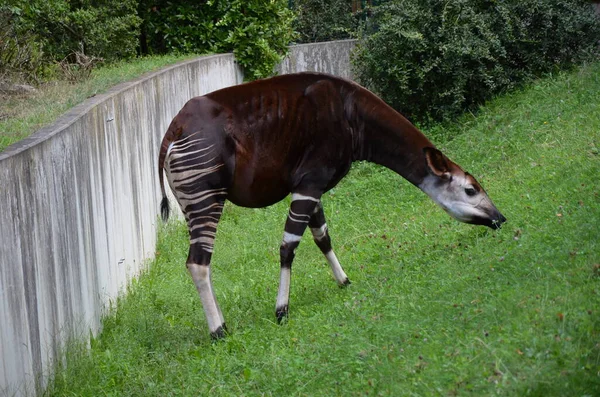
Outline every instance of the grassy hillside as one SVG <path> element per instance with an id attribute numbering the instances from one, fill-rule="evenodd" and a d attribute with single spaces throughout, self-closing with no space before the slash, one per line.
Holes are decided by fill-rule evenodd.
<path id="1" fill-rule="evenodd" d="M 27 95 L 5 96 L 0 92 L 0 153 L 9 146 L 27 137 L 41 128 L 54 122 L 62 115 L 75 106 L 100 93 L 104 93 L 111 87 L 123 82 L 132 80 L 148 72 L 158 70 L 168 65 L 196 57 L 199 55 L 167 55 L 139 58 L 94 69 L 89 79 L 75 82 L 70 82 L 65 79 L 51 81 L 40 86 L 35 93 Z"/>
<path id="2" fill-rule="evenodd" d="M 349 176 L 323 199 L 335 250 L 353 284 L 344 290 L 337 287 L 322 255 L 307 235 L 299 247 L 294 265 L 289 322 L 277 326 L 274 315 L 279 266 L 279 247 L 289 201 L 264 209 L 244 209 L 228 204 L 219 228 L 213 263 L 213 283 L 232 335 L 217 343 L 211 343 L 199 299 L 185 267 L 188 234 L 184 225 L 172 222 L 161 231 L 156 260 L 105 320 L 103 333 L 91 342 L 91 354 L 74 351 L 47 394 L 52 396 L 109 395 L 222 395 L 226 396 L 335 395 L 532 395 L 537 396 L 598 395 L 600 391 L 600 67 L 599 63 L 534 83 L 528 89 L 495 100 L 474 117 L 466 117 L 452 129 L 455 139 L 445 141 L 446 127 L 428 132 L 446 154 L 478 178 L 509 222 L 499 231 L 457 223 L 432 203 L 425 195 L 388 170 L 365 163 L 356 164 Z"/>

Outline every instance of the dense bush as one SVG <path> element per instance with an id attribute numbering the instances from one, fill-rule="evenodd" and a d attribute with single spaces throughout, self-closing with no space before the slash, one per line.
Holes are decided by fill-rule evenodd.
<path id="1" fill-rule="evenodd" d="M 294 37 L 292 26 L 293 14 L 289 8 L 286 0 L 271 0 L 266 2 L 261 0 L 218 0 L 199 2 L 195 0 L 141 0 L 140 5 L 140 14 L 144 20 L 142 31 L 142 50 L 147 53 L 186 52 L 233 52 L 239 64 L 244 67 L 246 78 L 253 79 L 272 75 L 274 67 L 286 53 L 288 44 Z"/>
<path id="2" fill-rule="evenodd" d="M 352 13 L 352 6 L 353 0 L 296 0 L 291 1 L 292 7 L 297 17 L 294 27 L 299 34 L 299 42 L 316 42 L 343 39 L 353 36 L 358 24 L 357 19 Z"/>
<path id="3" fill-rule="evenodd" d="M 76 51 L 91 56 L 103 58 L 108 61 L 127 58 L 135 56 L 138 43 L 140 19 L 137 15 L 137 0 L 8 0 L 11 4 L 11 9 L 18 18 L 21 30 L 27 30 L 35 34 L 40 43 L 47 58 L 56 61 L 60 61 Z"/>
<path id="4" fill-rule="evenodd" d="M 0 7 L 0 84 L 5 81 L 28 81 L 35 80 L 39 73 L 43 68 L 43 55 L 39 41 L 32 32 L 24 29 L 19 25 L 18 14 L 20 10 L 6 5 Z"/>
<path id="5" fill-rule="evenodd" d="M 465 110 L 476 106 L 494 94 L 512 87 L 525 79 L 577 63 L 595 49 L 600 35 L 600 21 L 592 13 L 588 2 L 584 0 L 457 0 L 453 1 L 435 0 L 394 0 L 373 10 L 366 33 L 353 60 L 357 79 L 378 93 L 394 107 L 413 120 L 422 121 L 430 119 L 438 120 L 452 117 Z"/>

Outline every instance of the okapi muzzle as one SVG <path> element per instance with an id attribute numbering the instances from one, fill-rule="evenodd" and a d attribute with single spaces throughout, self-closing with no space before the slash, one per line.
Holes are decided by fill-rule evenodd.
<path id="1" fill-rule="evenodd" d="M 422 183 L 419 187 L 426 193 L 443 209 L 454 218 L 465 223 L 488 226 L 493 229 L 499 229 L 506 219 L 495 206 L 485 191 L 472 175 L 465 172 L 437 149 L 429 147 L 423 149 L 429 175 L 425 177 Z"/>
<path id="2" fill-rule="evenodd" d="M 280 247 L 280 278 L 275 309 L 276 318 L 281 321 L 288 316 L 292 265 L 296 250 L 305 231 L 309 229 L 314 241 L 325 257 L 339 286 L 347 286 L 350 282 L 333 250 L 321 199 L 324 193 L 331 189 L 346 175 L 354 161 L 365 160 L 387 167 L 421 189 L 453 217 L 463 222 L 488 226 L 497 229 L 506 219 L 497 209 L 477 181 L 445 156 L 411 123 L 374 94 L 354 82 L 323 74 L 303 73 L 275 77 L 228 88 L 191 99 L 174 118 L 162 141 L 158 161 L 158 169 L 162 194 L 161 213 L 165 221 L 169 215 L 169 202 L 165 193 L 163 171 L 187 222 L 189 234 L 189 252 L 186 265 L 199 294 L 211 336 L 218 339 L 226 334 L 225 319 L 218 305 L 211 279 L 211 260 L 218 223 L 227 200 L 239 206 L 256 208 L 270 206 L 291 194 L 291 202 Z"/>

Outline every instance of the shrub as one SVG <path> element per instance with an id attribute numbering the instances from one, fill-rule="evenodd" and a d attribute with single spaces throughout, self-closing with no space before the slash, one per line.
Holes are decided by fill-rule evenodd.
<path id="1" fill-rule="evenodd" d="M 352 13 L 352 0 L 295 0 L 292 2 L 292 8 L 295 12 L 297 17 L 294 27 L 299 34 L 299 42 L 314 42 L 334 40 L 349 38 L 354 35 L 358 25 L 357 20 Z"/>
<path id="2" fill-rule="evenodd" d="M 244 1 L 240 0 L 218 0 L 199 2 L 195 0 L 142 0 L 140 4 L 140 14 L 144 20 L 142 35 L 142 50 L 148 53 L 182 52 L 186 53 L 223 52 L 233 52 L 238 63 L 244 68 L 246 79 L 254 79 L 272 75 L 274 66 L 282 59 L 287 50 L 287 46 L 294 37 L 292 28 L 293 14 L 288 8 L 286 0 L 271 0 L 267 2 L 259 0 Z"/>
<path id="3" fill-rule="evenodd" d="M 45 53 L 48 58 L 55 61 L 60 61 L 77 51 L 89 56 L 100 57 L 108 61 L 118 60 L 135 56 L 138 42 L 140 19 L 137 15 L 137 0 L 10 0 L 13 5 L 13 9 L 18 11 L 21 16 L 21 26 L 26 27 L 38 37 Z"/>
<path id="4" fill-rule="evenodd" d="M 444 1 L 440 0 L 395 0 L 374 9 L 368 29 L 353 59 L 357 79 L 381 95 L 391 105 L 415 121 L 439 120 L 453 117 L 467 109 L 474 108 L 492 95 L 514 86 L 525 79 L 561 68 L 568 67 L 580 61 L 596 47 L 600 31 L 600 21 L 594 16 L 586 0 L 525 0 L 517 1 L 467 0 Z"/>
<path id="5" fill-rule="evenodd" d="M 227 36 L 225 31 L 217 27 L 219 16 L 214 6 L 206 1 L 186 0 L 171 1 L 167 0 L 141 0 L 139 4 L 139 14 L 142 19 L 141 50 L 143 54 L 164 54 L 172 51 L 186 53 L 218 52 L 219 43 L 225 40 Z"/>
<path id="6" fill-rule="evenodd" d="M 19 9 L 7 6 L 0 6 L 0 83 L 3 81 L 26 81 L 35 80 L 40 72 L 43 70 L 43 55 L 41 49 L 41 45 L 33 33 L 20 28 L 19 19 Z"/>
<path id="7" fill-rule="evenodd" d="M 228 51 L 233 51 L 237 62 L 245 69 L 245 79 L 255 79 L 269 76 L 274 73 L 274 67 L 281 61 L 288 50 L 288 45 L 295 36 L 292 28 L 293 14 L 288 8 L 286 0 L 272 0 L 268 2 L 260 0 L 234 0 L 227 6 L 220 8 L 224 14 L 222 18 L 217 24 L 228 31 L 223 50 Z"/>

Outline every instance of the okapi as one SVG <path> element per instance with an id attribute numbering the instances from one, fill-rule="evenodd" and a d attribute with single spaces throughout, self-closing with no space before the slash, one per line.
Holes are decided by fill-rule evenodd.
<path id="1" fill-rule="evenodd" d="M 322 195 L 331 189 L 346 175 L 354 161 L 365 160 L 382 165 L 394 171 L 422 190 L 449 214 L 462 222 L 498 228 L 506 219 L 497 209 L 475 178 L 446 157 L 412 124 L 373 93 L 353 82 L 329 75 L 314 73 L 303 73 L 280 76 L 222 89 L 190 100 L 173 119 L 162 141 L 158 162 L 158 168 L 162 195 L 161 214 L 165 222 L 169 215 L 169 203 L 166 197 L 162 173 L 164 168 L 170 186 L 187 222 L 190 239 L 187 267 L 199 293 L 211 336 L 218 339 L 226 334 L 225 320 L 217 303 L 211 281 L 211 259 L 217 227 L 226 199 L 239 206 L 256 208 L 269 206 L 281 200 L 291 193 L 291 203 L 280 248 L 280 280 L 276 304 L 276 316 L 279 322 L 288 315 L 291 269 L 294 253 L 307 226 L 311 231 L 315 242 L 325 256 L 339 285 L 344 286 L 350 283 L 332 248 L 321 201 Z"/>

